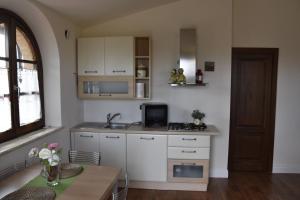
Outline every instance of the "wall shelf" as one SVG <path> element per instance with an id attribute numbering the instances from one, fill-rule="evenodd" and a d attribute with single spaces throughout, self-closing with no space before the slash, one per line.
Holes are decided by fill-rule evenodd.
<path id="1" fill-rule="evenodd" d="M 208 85 L 208 83 L 204 83 L 198 84 L 194 83 L 196 84 L 181 84 L 171 83 L 167 83 L 172 87 L 203 87 Z"/>
<path id="2" fill-rule="evenodd" d="M 135 62 L 135 98 L 138 100 L 149 100 L 151 97 L 151 51 L 150 38 L 148 37 L 135 37 L 135 54 L 134 58 Z M 140 66 L 143 66 L 143 68 L 146 72 L 145 73 L 146 77 L 137 77 L 138 71 Z M 139 96 L 138 85 L 140 86 L 141 84 L 144 85 L 144 95 Z"/>
<path id="3" fill-rule="evenodd" d="M 149 80 L 151 78 L 147 77 L 137 77 L 134 79 L 139 80 Z"/>

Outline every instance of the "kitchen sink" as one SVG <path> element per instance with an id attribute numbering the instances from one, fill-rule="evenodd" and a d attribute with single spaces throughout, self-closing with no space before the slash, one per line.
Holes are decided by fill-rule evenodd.
<path id="1" fill-rule="evenodd" d="M 128 128 L 130 124 L 124 123 L 110 123 L 112 124 L 108 124 L 104 127 L 106 128 L 113 129 L 127 129 Z"/>

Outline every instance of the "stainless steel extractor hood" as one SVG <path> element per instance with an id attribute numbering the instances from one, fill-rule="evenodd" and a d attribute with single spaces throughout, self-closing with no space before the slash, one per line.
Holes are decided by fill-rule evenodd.
<path id="1" fill-rule="evenodd" d="M 186 78 L 186 84 L 196 84 L 196 60 L 197 52 L 196 29 L 181 29 L 180 32 L 180 68 L 184 68 L 184 74 Z"/>

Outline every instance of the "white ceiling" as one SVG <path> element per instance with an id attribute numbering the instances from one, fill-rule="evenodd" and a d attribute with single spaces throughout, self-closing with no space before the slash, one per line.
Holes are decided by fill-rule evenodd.
<path id="1" fill-rule="evenodd" d="M 137 12 L 155 7 L 165 4 L 177 1 L 179 0 L 35 0 L 52 9 L 71 20 L 77 24 L 81 26 L 87 26 L 92 25 L 97 23 L 101 23 L 112 19 L 128 15 Z"/>

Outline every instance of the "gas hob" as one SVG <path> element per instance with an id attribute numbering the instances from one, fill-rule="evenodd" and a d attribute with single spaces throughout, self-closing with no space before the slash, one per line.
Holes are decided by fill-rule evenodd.
<path id="1" fill-rule="evenodd" d="M 182 132 L 187 131 L 187 132 L 192 131 L 203 131 L 207 128 L 206 124 L 202 123 L 204 124 L 198 126 L 193 123 L 186 123 L 174 122 L 170 122 L 172 123 L 168 123 L 168 131 L 184 131 Z"/>

